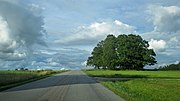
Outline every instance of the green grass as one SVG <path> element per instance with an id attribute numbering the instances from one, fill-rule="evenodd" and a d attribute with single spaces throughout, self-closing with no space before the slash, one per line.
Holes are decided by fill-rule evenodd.
<path id="1" fill-rule="evenodd" d="M 179 101 L 180 97 L 180 80 L 167 80 L 159 79 L 157 80 L 153 79 L 147 80 L 149 79 L 137 79 L 135 80 L 125 81 L 107 82 L 102 82 L 103 85 L 107 87 L 111 90 L 115 92 L 117 94 L 129 101 Z"/>
<path id="2" fill-rule="evenodd" d="M 66 71 L 56 71 L 46 70 L 42 70 L 40 71 L 0 71 L 0 91 L 13 87 L 19 85 L 29 82 L 43 78 L 49 76 L 53 74 L 64 72 Z"/>
<path id="3" fill-rule="evenodd" d="M 180 79 L 180 71 L 143 71 L 127 70 L 122 71 L 106 70 L 85 70 L 83 71 L 89 75 L 89 76 L 98 77 L 111 77 L 120 78 L 118 77 L 123 78 L 169 78 Z"/>
<path id="4" fill-rule="evenodd" d="M 108 77 L 115 78 L 137 78 L 135 79 L 123 81 L 113 81 L 115 82 L 109 81 L 105 82 L 101 82 L 101 84 L 105 86 L 114 92 L 118 95 L 124 98 L 125 100 L 130 101 L 179 101 L 180 97 L 180 71 L 144 71 L 126 70 L 122 71 L 104 70 L 85 70 L 83 71 L 89 75 L 89 76 L 98 77 L 103 77 L 110 78 Z"/>

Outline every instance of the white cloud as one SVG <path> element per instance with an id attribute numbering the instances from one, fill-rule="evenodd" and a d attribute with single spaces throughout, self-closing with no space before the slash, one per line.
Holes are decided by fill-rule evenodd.
<path id="1" fill-rule="evenodd" d="M 44 19 L 46 24 L 45 25 L 49 33 L 46 41 L 48 41 L 50 47 L 58 49 L 61 47 L 75 47 L 81 49 L 85 49 L 91 47 L 101 40 L 106 37 L 107 34 L 112 34 L 117 35 L 122 34 L 137 33 L 135 26 L 137 27 L 137 31 L 142 32 L 153 30 L 152 32 L 146 32 L 150 34 L 142 34 L 144 39 L 148 40 L 151 44 L 151 48 L 155 49 L 157 53 L 157 59 L 159 64 L 167 63 L 173 63 L 178 60 L 179 62 L 180 39 L 179 32 L 180 34 L 179 19 L 179 7 L 178 0 L 167 0 L 165 3 L 163 0 L 149 1 L 134 1 L 131 3 L 128 2 L 131 0 L 105 0 L 99 1 L 95 0 L 89 1 L 82 1 L 81 3 L 66 1 L 68 0 L 54 0 L 50 1 L 40 0 L 39 1 L 33 0 L 0 0 L 0 18 L 1 16 L 0 25 L 0 68 L 10 68 L 29 67 L 30 69 L 43 68 L 50 68 L 54 69 L 58 65 L 58 69 L 63 68 L 83 68 L 82 65 L 86 62 L 84 62 L 90 54 L 87 52 L 72 49 L 58 50 L 59 51 L 45 50 L 37 51 L 33 52 L 31 57 L 26 58 L 28 55 L 28 50 L 34 50 L 34 44 L 44 44 L 43 38 L 44 24 Z M 149 12 L 148 16 L 143 10 L 150 4 L 158 4 L 164 6 L 149 6 Z M 150 13 L 151 20 L 150 24 L 145 21 Z M 7 60 L 19 60 L 17 61 L 5 61 Z M 52 41 L 56 40 L 57 44 Z M 111 21 L 114 19 L 119 19 L 117 20 Z M 42 12 L 43 18 L 41 15 Z M 168 6 L 173 5 L 175 6 Z"/>
<path id="2" fill-rule="evenodd" d="M 155 27 L 154 28 L 155 31 L 161 32 L 172 33 L 180 31 L 180 7 L 176 6 L 162 6 L 152 5 L 154 6 L 149 6 L 149 10 L 148 11 L 152 16 L 151 20 L 152 20 Z"/>
<path id="3" fill-rule="evenodd" d="M 14 51 L 18 46 L 17 42 L 11 38 L 10 33 L 10 29 L 9 29 L 7 21 L 5 21 L 0 15 L 0 58 L 3 58 L 7 60 L 11 60 L 16 58 L 18 60 L 24 57 L 25 55 L 25 53 L 20 53 L 16 51 Z"/>
<path id="4" fill-rule="evenodd" d="M 73 35 L 70 36 L 65 38 L 64 40 L 56 40 L 56 42 L 60 44 L 71 45 L 85 45 L 89 44 L 90 45 L 95 44 L 99 41 L 103 39 L 109 34 L 113 34 L 117 36 L 117 35 L 122 34 L 129 34 L 134 33 L 134 34 L 138 32 L 135 31 L 135 27 L 131 26 L 127 24 L 122 23 L 121 21 L 115 20 L 116 21 L 98 22 L 93 23 L 88 26 L 79 26 L 78 28 Z"/>
<path id="5" fill-rule="evenodd" d="M 58 70 L 63 68 L 70 69 L 81 69 L 85 68 L 85 65 L 81 63 L 83 63 L 86 60 L 90 53 L 87 51 L 76 49 L 70 48 L 72 49 L 64 49 L 54 50 L 50 49 L 40 50 L 34 50 L 36 51 L 32 53 L 32 56 L 23 60 L 15 61 L 4 61 L 0 60 L 0 69 L 14 69 L 23 67 L 26 68 L 35 70 L 38 69 L 54 69 Z M 56 54 L 48 54 L 50 53 L 54 53 Z M 48 53 L 44 51 L 48 51 L 49 53 Z"/>
<path id="6" fill-rule="evenodd" d="M 151 48 L 156 49 L 156 51 L 163 52 L 166 50 L 164 49 L 174 48 L 174 49 L 179 47 L 180 45 L 180 35 L 179 37 L 180 31 L 180 7 L 178 6 L 164 6 L 156 5 L 152 5 L 148 7 L 148 12 L 150 15 L 150 21 L 152 21 L 154 28 L 154 30 L 153 31 L 144 33 L 143 38 L 150 40 Z M 155 39 L 157 40 L 154 40 Z"/>
<path id="7" fill-rule="evenodd" d="M 166 42 L 163 40 L 157 40 L 151 39 L 149 42 L 150 47 L 148 48 L 153 49 L 157 52 L 161 52 L 165 51 L 166 47 Z"/>
<path id="8" fill-rule="evenodd" d="M 1 46 L 0 44 L 0 49 L 4 49 L 5 46 L 10 46 L 5 44 L 10 44 L 11 42 L 9 34 L 9 30 L 7 22 L 0 16 L 0 39 L 1 41 L 0 42 Z"/>
<path id="9" fill-rule="evenodd" d="M 33 10 L 27 7 L 27 5 L 24 5 L 18 0 L 14 2 L 9 0 L 3 0 L 1 1 L 0 2 L 0 59 L 7 60 L 17 60 L 24 59 L 30 51 L 32 46 L 35 44 L 45 45 L 44 39 L 43 39 L 45 31 L 43 27 L 44 24 L 43 19 L 40 15 L 40 12 L 38 15 L 34 13 L 35 11 L 35 7 L 36 5 L 36 10 L 41 7 L 34 4 L 31 8 L 33 8 Z"/>
<path id="10" fill-rule="evenodd" d="M 118 28 L 119 26 L 119 30 L 121 33 L 128 34 L 135 34 L 136 33 L 135 28 L 135 27 L 129 25 L 121 22 L 121 21 L 116 20 L 114 21 L 115 25 L 117 25 Z"/>
<path id="11" fill-rule="evenodd" d="M 168 41 L 168 47 L 171 48 L 175 48 L 180 46 L 180 36 L 176 35 L 178 36 L 174 36 L 170 37 L 170 39 Z"/>
<path id="12" fill-rule="evenodd" d="M 9 30 L 7 22 L 0 16 L 0 38 L 1 42 L 0 40 L 1 43 L 5 43 L 9 41 Z"/>
<path id="13" fill-rule="evenodd" d="M 180 61 L 177 61 L 173 64 L 179 64 L 180 62 Z"/>
<path id="14" fill-rule="evenodd" d="M 151 16 L 150 17 L 150 22 L 151 20 L 154 27 L 154 30 L 150 32 L 147 32 L 141 35 L 147 40 L 149 40 L 150 48 L 154 49 L 156 51 L 157 57 L 158 65 L 154 65 L 157 67 L 163 65 L 172 64 L 170 63 L 175 63 L 175 61 L 179 61 L 180 57 L 179 59 L 180 53 L 179 54 L 180 44 L 180 7 L 178 6 L 164 6 L 152 5 L 148 7 L 148 12 Z"/>

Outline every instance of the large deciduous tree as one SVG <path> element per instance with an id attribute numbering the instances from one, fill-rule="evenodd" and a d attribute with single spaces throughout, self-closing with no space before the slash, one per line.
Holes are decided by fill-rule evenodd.
<path id="1" fill-rule="evenodd" d="M 141 36 L 137 35 L 129 34 L 131 35 L 126 35 L 122 34 L 124 35 L 119 35 L 116 39 L 116 37 L 112 35 L 108 35 L 107 38 L 103 41 L 99 42 L 95 48 L 93 49 L 92 56 L 88 58 L 87 63 L 87 65 L 89 65 L 97 67 L 97 68 L 102 67 L 108 69 L 132 69 L 139 70 L 143 69 L 144 66 L 149 65 L 153 65 L 157 62 L 155 58 L 156 55 L 154 51 L 155 50 L 149 49 L 149 46 L 148 41 L 142 39 Z"/>
<path id="2" fill-rule="evenodd" d="M 144 40 L 138 35 L 135 35 L 132 34 L 128 35 L 119 35 L 117 38 L 117 49 L 118 57 L 118 61 L 120 68 L 125 69 L 134 69 L 138 70 L 143 69 L 144 66 L 147 65 L 153 65 L 157 62 L 154 57 L 155 56 L 156 56 L 155 52 L 151 49 L 148 49 L 149 46 L 148 41 Z"/>

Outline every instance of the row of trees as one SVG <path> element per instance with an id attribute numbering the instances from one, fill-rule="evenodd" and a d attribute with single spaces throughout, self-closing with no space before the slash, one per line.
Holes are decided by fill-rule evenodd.
<path id="1" fill-rule="evenodd" d="M 113 70 L 118 69 L 132 69 L 141 70 L 146 65 L 153 65 L 157 62 L 155 58 L 156 54 L 155 53 L 152 49 L 148 49 L 149 45 L 147 41 L 142 39 L 141 36 L 137 35 L 129 34 L 131 35 L 120 35 L 117 37 L 116 37 L 113 35 L 108 35 L 105 40 L 103 40 L 97 44 L 97 45 L 93 50 L 90 57 L 88 57 L 87 64 L 89 66 L 93 66 L 98 69 L 102 68 L 103 69 L 109 69 Z"/>
<path id="2" fill-rule="evenodd" d="M 165 66 L 162 67 L 161 65 L 159 68 L 159 70 L 180 70 L 180 62 L 177 64 L 172 64 Z"/>

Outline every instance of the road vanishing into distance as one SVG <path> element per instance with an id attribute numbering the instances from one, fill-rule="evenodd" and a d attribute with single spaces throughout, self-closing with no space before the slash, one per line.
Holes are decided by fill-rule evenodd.
<path id="1" fill-rule="evenodd" d="M 53 76 L 43 79 L 33 82 L 16 87 L 2 92 L 0 92 L 0 101 L 124 101 L 123 99 L 115 94 L 111 91 L 106 88 L 97 82 L 92 78 L 80 71 L 71 71 L 63 73 Z"/>

